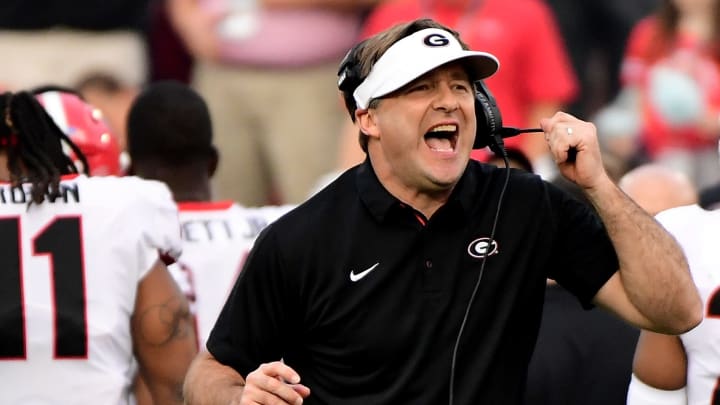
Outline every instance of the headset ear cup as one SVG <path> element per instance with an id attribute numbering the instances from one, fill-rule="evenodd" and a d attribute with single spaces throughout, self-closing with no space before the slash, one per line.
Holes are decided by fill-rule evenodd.
<path id="1" fill-rule="evenodd" d="M 492 135 L 500 131 L 502 127 L 502 120 L 501 115 L 494 98 L 482 81 L 476 81 L 475 102 L 476 127 L 476 136 L 473 149 L 481 149 L 495 143 Z"/>
<path id="2" fill-rule="evenodd" d="M 359 53 L 366 41 L 362 41 L 351 49 L 348 52 L 340 63 L 338 71 L 338 88 L 342 93 L 346 107 L 353 122 L 355 121 L 354 113 L 357 106 L 353 97 L 353 93 L 358 86 L 362 83 L 359 57 Z"/>
<path id="3" fill-rule="evenodd" d="M 338 87 L 340 91 L 352 93 L 360 84 L 359 75 L 359 69 L 354 59 L 349 59 L 342 64 L 338 73 L 339 77 Z"/>
<path id="4" fill-rule="evenodd" d="M 355 123 L 355 110 L 358 108 L 354 98 L 353 93 L 359 84 L 355 75 L 354 69 L 350 67 L 347 67 L 340 73 L 345 75 L 339 83 L 338 87 L 342 94 L 343 100 L 351 120 Z"/>
<path id="5" fill-rule="evenodd" d="M 480 96 L 476 93 L 475 105 L 476 125 L 476 135 L 473 146 L 473 149 L 482 149 L 489 145 L 491 129 L 488 121 L 488 117 L 486 113 L 486 105 L 481 101 Z"/>

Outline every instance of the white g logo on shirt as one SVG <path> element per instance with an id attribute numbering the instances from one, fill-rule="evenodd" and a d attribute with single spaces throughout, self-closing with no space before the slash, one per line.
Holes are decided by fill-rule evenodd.
<path id="1" fill-rule="evenodd" d="M 497 254 L 499 251 L 497 242 L 487 237 L 483 237 L 475 240 L 470 243 L 468 247 L 468 254 L 475 258 L 481 258 L 491 256 Z"/>

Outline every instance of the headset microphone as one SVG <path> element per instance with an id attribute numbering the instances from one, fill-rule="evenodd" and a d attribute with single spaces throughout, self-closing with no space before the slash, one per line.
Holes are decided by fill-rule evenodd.
<path id="1" fill-rule="evenodd" d="M 498 130 L 498 134 L 501 138 L 505 138 L 512 137 L 524 133 L 543 132 L 542 128 L 526 128 L 522 129 L 511 127 L 501 127 L 499 131 Z"/>
<path id="2" fill-rule="evenodd" d="M 502 127 L 497 133 L 492 135 L 493 137 L 493 142 L 491 142 L 489 146 L 493 152 L 502 154 L 502 152 L 495 149 L 499 146 L 503 146 L 502 143 L 502 139 L 518 135 L 524 133 L 543 132 L 542 128 L 530 128 L 520 129 L 512 127 Z M 577 147 L 570 147 L 568 150 L 568 156 L 565 162 L 571 163 L 575 162 L 577 154 Z"/>
<path id="3" fill-rule="evenodd" d="M 506 127 L 502 125 L 502 118 L 494 98 L 482 80 L 475 81 L 476 86 L 475 97 L 475 110 L 477 127 L 476 136 L 473 149 L 481 149 L 488 146 L 497 156 L 505 156 L 504 144 L 503 139 L 515 136 L 524 133 L 544 132 L 541 128 L 524 128 Z M 571 147 L 568 151 L 568 156 L 566 162 L 570 163 L 575 162 L 577 151 L 576 147 Z"/>
<path id="4" fill-rule="evenodd" d="M 541 128 L 526 128 L 522 129 L 503 126 L 502 117 L 494 97 L 490 92 L 482 80 L 475 81 L 476 88 L 475 95 L 475 111 L 477 128 L 475 142 L 472 149 L 481 149 L 488 146 L 494 152 L 499 155 L 503 154 L 499 149 L 503 147 L 502 139 L 518 135 L 524 133 L 539 132 L 543 132 Z"/>

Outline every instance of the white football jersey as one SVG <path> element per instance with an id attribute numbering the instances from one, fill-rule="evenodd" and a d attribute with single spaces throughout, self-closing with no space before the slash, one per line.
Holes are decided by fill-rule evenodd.
<path id="1" fill-rule="evenodd" d="M 718 246 L 720 239 L 720 210 L 706 211 L 695 205 L 666 210 L 656 217 L 663 225 L 678 241 L 684 250 L 689 264 L 693 279 L 698 289 L 704 304 L 704 318 L 701 324 L 681 337 L 688 358 L 687 387 L 688 405 L 720 404 L 720 250 Z"/>
<path id="2" fill-rule="evenodd" d="M 189 299 L 196 316 L 196 323 L 200 347 L 204 349 L 206 340 L 244 263 L 245 259 L 257 236 L 264 227 L 294 207 L 290 205 L 247 208 L 229 201 L 223 202 L 178 202 L 182 232 L 183 253 L 177 264 L 171 268 L 171 272 Z"/>
<path id="3" fill-rule="evenodd" d="M 64 177 L 61 183 L 61 195 L 52 201 L 29 205 L 29 185 L 13 189 L 6 182 L 0 184 L 0 404 L 128 404 L 133 370 L 131 366 L 133 357 L 130 318 L 133 313 L 138 283 L 149 271 L 160 253 L 174 259 L 180 255 L 181 245 L 177 208 L 167 187 L 163 183 L 130 177 L 88 177 L 81 175 Z"/>

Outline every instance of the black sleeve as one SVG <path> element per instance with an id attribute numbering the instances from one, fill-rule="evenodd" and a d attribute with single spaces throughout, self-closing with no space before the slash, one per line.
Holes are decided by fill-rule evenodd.
<path id="1" fill-rule="evenodd" d="M 293 307 L 297 307 L 289 299 L 293 295 L 285 271 L 286 267 L 281 257 L 274 228 L 271 224 L 259 235 L 207 341 L 207 349 L 219 362 L 233 368 L 243 376 L 254 370 L 262 363 L 281 360 L 284 350 L 283 343 L 287 337 L 293 335 L 287 331 L 292 328 Z"/>
<path id="2" fill-rule="evenodd" d="M 550 273 L 550 277 L 574 294 L 585 308 L 591 308 L 593 299 L 599 290 L 619 268 L 619 264 L 615 250 L 604 226 L 601 220 L 594 210 L 586 203 L 580 201 L 550 184 L 548 190 L 558 226 L 557 242 L 553 250 L 554 264 Z"/>

